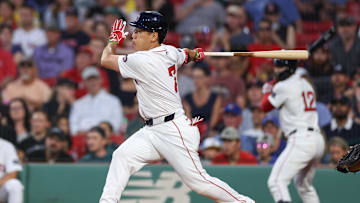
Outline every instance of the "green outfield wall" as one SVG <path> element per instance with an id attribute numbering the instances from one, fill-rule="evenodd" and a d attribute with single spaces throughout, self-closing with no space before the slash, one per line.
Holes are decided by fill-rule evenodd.
<path id="1" fill-rule="evenodd" d="M 32 164 L 25 165 L 20 177 L 25 186 L 25 203 L 97 203 L 102 191 L 109 165 L 49 165 Z M 199 196 L 182 183 L 180 179 L 170 166 L 156 165 L 146 167 L 132 177 L 125 191 L 121 202 L 128 203 L 211 203 L 209 199 Z M 255 199 L 257 203 L 272 203 L 273 201 L 267 188 L 266 181 L 271 169 L 270 167 L 236 166 L 208 166 L 206 168 L 209 174 L 217 177 L 225 181 L 240 193 L 245 194 Z M 330 169 L 318 169 L 314 180 L 314 184 L 317 189 L 322 203 L 356 203 L 360 202 L 360 174 L 342 174 Z M 293 203 L 302 202 L 291 183 L 291 192 L 293 199 Z"/>

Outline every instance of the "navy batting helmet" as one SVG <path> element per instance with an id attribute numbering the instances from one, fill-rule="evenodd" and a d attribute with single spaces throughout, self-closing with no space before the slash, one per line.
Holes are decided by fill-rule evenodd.
<path id="1" fill-rule="evenodd" d="M 278 74 L 280 75 L 277 76 L 279 81 L 284 80 L 291 76 L 295 71 L 297 67 L 297 60 L 287 60 L 275 59 L 274 58 L 273 63 L 275 66 L 276 67 L 286 67 L 286 70 Z"/>
<path id="2" fill-rule="evenodd" d="M 130 25 L 150 32 L 158 32 L 159 38 L 159 43 L 162 43 L 167 33 L 168 28 L 168 24 L 165 18 L 161 13 L 154 11 L 145 11 L 141 12 L 139 17 L 137 21 L 133 22 L 130 22 Z"/>

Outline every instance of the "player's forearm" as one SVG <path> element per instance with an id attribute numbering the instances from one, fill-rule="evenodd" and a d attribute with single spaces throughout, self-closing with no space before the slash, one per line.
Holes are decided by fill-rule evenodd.
<path id="1" fill-rule="evenodd" d="M 115 55 L 116 45 L 111 43 L 109 43 L 104 49 L 101 58 L 101 66 L 112 70 L 117 71 L 119 72 L 118 67 L 117 61 L 118 57 L 119 56 Z"/>
<path id="2" fill-rule="evenodd" d="M 0 179 L 0 187 L 2 187 L 7 181 L 11 179 L 15 179 L 17 176 L 17 172 L 15 171 L 10 173 L 9 173 L 4 176 Z"/>

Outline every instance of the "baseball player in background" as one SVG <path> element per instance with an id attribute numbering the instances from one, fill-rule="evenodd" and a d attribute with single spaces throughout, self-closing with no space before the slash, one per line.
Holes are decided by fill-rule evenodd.
<path id="1" fill-rule="evenodd" d="M 17 174 L 23 169 L 20 163 L 14 146 L 9 142 L 1 138 L 0 139 L 0 202 L 15 203 L 23 203 L 23 186 L 21 182 L 17 179 Z"/>
<path id="2" fill-rule="evenodd" d="M 266 83 L 263 88 L 264 95 L 262 100 L 261 107 L 263 111 L 268 112 L 277 107 L 280 112 L 280 121 L 282 130 L 287 138 L 287 146 L 276 161 L 272 169 L 268 182 L 268 186 L 276 203 L 290 203 L 291 199 L 288 188 L 289 183 L 294 178 L 296 188 L 304 203 L 316 203 L 320 202 L 315 189 L 312 184 L 315 173 L 315 164 L 322 156 L 325 144 L 318 125 L 318 115 L 316 111 L 316 94 L 311 84 L 299 74 L 295 73 L 297 66 L 297 61 L 291 60 L 282 60 L 274 59 L 276 79 L 270 83 Z"/>
<path id="3" fill-rule="evenodd" d="M 201 62 L 204 58 L 204 52 L 199 48 L 193 50 L 185 49 L 178 49 L 172 46 L 162 44 L 167 32 L 167 24 L 163 15 L 157 12 L 147 11 L 140 13 L 140 16 L 136 22 L 131 22 L 130 25 L 136 27 L 131 37 L 136 53 L 123 56 L 116 55 L 114 52 L 117 47 L 126 37 L 125 29 L 126 21 L 116 20 L 113 26 L 108 46 L 104 49 L 101 59 L 102 66 L 119 72 L 125 78 L 132 78 L 136 86 L 139 105 L 139 112 L 146 125 L 130 137 L 114 152 L 101 198 L 99 203 L 118 203 L 131 175 L 138 171 L 148 163 L 164 157 L 179 175 L 184 183 L 193 190 L 200 194 L 208 197 L 216 202 L 227 203 L 233 202 L 254 203 L 250 198 L 239 194 L 228 185 L 217 178 L 209 176 L 203 168 L 199 159 L 198 150 L 200 139 L 199 131 L 195 125 L 199 120 L 190 119 L 185 116 L 178 90 L 177 79 L 178 68 L 192 60 Z"/>

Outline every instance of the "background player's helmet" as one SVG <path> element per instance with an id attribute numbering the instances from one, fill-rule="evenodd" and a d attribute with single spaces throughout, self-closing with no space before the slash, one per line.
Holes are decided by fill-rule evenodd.
<path id="1" fill-rule="evenodd" d="M 286 79 L 292 75 L 295 71 L 297 67 L 297 60 L 287 60 L 275 59 L 274 58 L 273 63 L 275 65 L 275 69 L 277 67 L 286 67 L 286 70 L 280 73 L 277 77 L 279 81 L 285 80 Z"/>
<path id="2" fill-rule="evenodd" d="M 157 32 L 159 36 L 159 43 L 162 43 L 167 33 L 168 28 L 168 24 L 165 18 L 161 13 L 154 11 L 143 11 L 142 13 L 141 11 L 139 18 L 134 22 L 130 22 L 130 25 L 150 32 Z"/>

